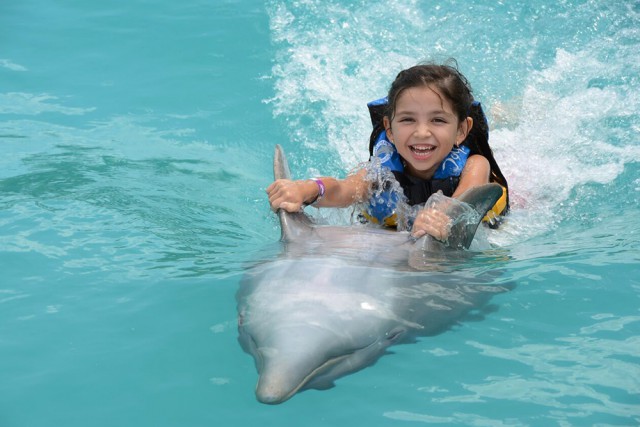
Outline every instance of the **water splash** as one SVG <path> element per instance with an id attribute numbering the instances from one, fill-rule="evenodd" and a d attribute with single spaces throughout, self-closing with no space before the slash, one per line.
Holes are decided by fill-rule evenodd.
<path id="1" fill-rule="evenodd" d="M 586 185 L 608 185 L 619 178 L 629 164 L 637 162 L 640 154 L 636 136 L 640 126 L 640 71 L 636 53 L 640 47 L 640 11 L 632 4 L 606 4 L 596 1 L 577 1 L 551 5 L 521 4 L 477 4 L 462 8 L 455 5 L 428 7 L 417 2 L 390 1 L 365 7 L 308 0 L 294 3 L 272 1 L 269 6 L 273 41 L 279 48 L 272 74 L 275 79 L 276 94 L 269 102 L 276 116 L 285 119 L 292 141 L 303 146 L 308 166 L 329 172 L 336 167 L 319 165 L 318 159 L 327 159 L 327 153 L 337 153 L 341 162 L 336 171 L 347 170 L 368 158 L 367 147 L 370 130 L 366 102 L 383 95 L 398 70 L 426 59 L 457 58 L 461 69 L 474 85 L 476 97 L 488 108 L 491 130 L 491 144 L 497 160 L 510 183 L 512 210 L 509 219 L 498 233 L 488 232 L 491 242 L 501 246 L 513 244 L 548 232 L 576 214 L 576 193 Z M 576 33 L 562 31 L 561 21 L 570 18 Z M 554 33 L 546 37 L 529 37 L 550 31 Z M 486 16 L 492 16 L 492 25 L 487 26 Z"/>

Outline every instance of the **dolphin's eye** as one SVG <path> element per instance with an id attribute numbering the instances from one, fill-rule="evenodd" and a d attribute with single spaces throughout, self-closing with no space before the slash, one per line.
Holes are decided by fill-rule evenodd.
<path id="1" fill-rule="evenodd" d="M 396 340 L 404 334 L 405 330 L 402 328 L 398 327 L 386 333 L 386 340 L 392 342 L 396 341 Z"/>

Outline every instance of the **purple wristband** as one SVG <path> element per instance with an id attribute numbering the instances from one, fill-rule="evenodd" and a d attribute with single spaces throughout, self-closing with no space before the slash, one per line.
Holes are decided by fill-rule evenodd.
<path id="1" fill-rule="evenodd" d="M 310 205 L 314 205 L 318 202 L 323 198 L 325 194 L 326 188 L 322 180 L 318 178 L 311 178 L 309 179 L 313 181 L 317 184 L 318 188 L 318 194 L 316 198 L 310 203 Z"/>

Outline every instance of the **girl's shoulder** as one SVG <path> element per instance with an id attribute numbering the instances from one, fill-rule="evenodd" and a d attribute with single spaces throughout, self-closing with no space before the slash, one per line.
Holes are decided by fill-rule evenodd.
<path id="1" fill-rule="evenodd" d="M 461 179 L 466 176 L 471 176 L 480 178 L 485 181 L 484 177 L 486 177 L 486 182 L 489 182 L 489 178 L 491 170 L 491 166 L 489 160 L 481 154 L 474 154 L 469 156 L 467 160 L 461 175 Z"/>

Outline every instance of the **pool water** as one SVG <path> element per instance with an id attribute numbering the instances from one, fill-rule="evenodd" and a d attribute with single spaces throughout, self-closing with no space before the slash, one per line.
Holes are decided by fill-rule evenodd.
<path id="1" fill-rule="evenodd" d="M 0 4 L 0 356 L 0 427 L 83 426 L 393 426 L 414 424 L 488 426 L 638 426 L 640 417 L 640 3 L 592 1 L 532 2 L 327 1 L 125 1 L 95 2 L 27 0 Z M 294 176 L 344 175 L 368 158 L 369 118 L 365 103 L 384 95 L 397 71 L 421 61 L 455 58 L 490 116 L 492 148 L 512 190 L 512 213 L 501 229 L 482 232 L 503 270 L 498 280 L 514 289 L 493 298 L 489 310 L 439 335 L 393 348 L 373 366 L 339 380 L 334 389 L 304 391 L 278 407 L 258 404 L 253 393 L 257 375 L 252 358 L 237 345 L 235 293 L 248 262 L 273 249 L 281 233 L 263 191 L 272 179 L 273 145 L 283 144 Z M 341 213 L 309 210 L 326 221 L 343 221 Z"/>

